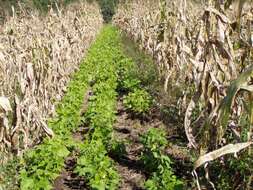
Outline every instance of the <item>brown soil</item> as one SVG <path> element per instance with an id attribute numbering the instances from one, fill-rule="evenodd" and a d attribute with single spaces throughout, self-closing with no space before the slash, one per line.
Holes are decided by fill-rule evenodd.
<path id="1" fill-rule="evenodd" d="M 65 165 L 64 169 L 60 175 L 60 176 L 55 179 L 53 187 L 53 190 L 84 190 L 88 189 L 84 178 L 79 176 L 73 172 L 75 168 L 77 158 L 76 157 L 75 153 L 73 152 L 70 156 L 65 159 Z M 77 131 L 73 133 L 72 138 L 78 142 L 82 142 L 84 139 L 85 135 L 89 130 L 89 128 L 85 126 L 80 126 L 77 130 Z M 88 103 L 89 99 L 92 95 L 92 90 L 88 89 L 84 97 L 83 102 L 83 106 L 80 112 L 81 115 L 85 112 L 87 111 Z"/>
<path id="2" fill-rule="evenodd" d="M 176 127 L 173 123 L 169 123 L 163 119 L 159 110 L 157 109 L 153 109 L 147 118 L 137 118 L 132 115 L 125 110 L 122 103 L 122 99 L 119 99 L 117 107 L 117 120 L 114 126 L 114 136 L 117 140 L 125 142 L 126 150 L 126 155 L 122 158 L 116 158 L 112 156 L 116 163 L 116 166 L 121 177 L 122 181 L 119 190 L 139 190 L 143 189 L 143 185 L 148 175 L 143 168 L 139 160 L 143 146 L 140 142 L 140 136 L 146 132 L 149 128 L 153 127 L 158 128 L 162 128 L 166 130 L 168 135 L 169 141 L 170 142 L 180 139 L 178 131 L 177 132 Z M 175 164 L 175 172 L 177 176 L 191 178 L 191 174 L 185 171 L 191 171 L 191 163 L 188 150 L 185 143 L 183 141 L 182 146 L 171 145 L 166 149 L 166 153 L 172 158 Z"/>
<path id="3" fill-rule="evenodd" d="M 57 179 L 55 180 L 53 190 L 86 190 L 86 184 L 85 179 L 75 174 L 73 171 L 75 167 L 76 163 L 76 158 L 73 156 L 69 156 L 71 157 L 66 158 L 65 163 L 65 169 Z"/>
<path id="4" fill-rule="evenodd" d="M 169 143 L 179 139 L 178 135 L 179 135 L 172 123 L 168 123 L 167 121 L 163 120 L 159 110 L 153 109 L 147 117 L 138 118 L 127 112 L 124 107 L 122 102 L 122 98 L 119 98 L 117 106 L 117 119 L 114 126 L 114 138 L 119 141 L 124 143 L 126 150 L 126 154 L 120 157 L 111 154 L 109 155 L 115 162 L 116 168 L 121 177 L 121 182 L 119 190 L 143 190 L 143 185 L 149 174 L 145 172 L 142 165 L 139 161 L 143 147 L 140 141 L 140 136 L 146 132 L 151 127 L 167 129 Z M 89 189 L 84 178 L 79 176 L 73 172 L 77 159 L 74 153 L 65 160 L 65 167 L 60 176 L 55 181 L 53 190 L 82 190 Z M 187 176 L 191 177 L 191 173 L 187 174 L 185 171 L 192 171 L 187 165 L 188 162 L 190 167 L 190 160 L 189 153 L 186 146 L 180 146 L 172 145 L 166 149 L 166 153 L 174 160 L 176 172 L 176 175 L 183 177 Z M 83 141 L 83 138 L 88 131 L 88 127 L 80 127 L 78 131 L 73 134 L 73 138 L 78 141 Z"/>
<path id="5" fill-rule="evenodd" d="M 146 178 L 144 173 L 142 171 L 138 162 L 142 146 L 139 141 L 139 133 L 143 133 L 147 130 L 147 126 L 142 126 L 139 120 L 135 120 L 130 118 L 129 114 L 125 111 L 120 99 L 117 106 L 117 120 L 114 126 L 114 136 L 117 140 L 125 142 L 126 150 L 126 155 L 122 158 L 117 158 L 113 157 L 116 163 L 116 167 L 118 172 L 121 176 L 120 190 L 141 190 L 144 182 Z"/>
<path id="6" fill-rule="evenodd" d="M 76 157 L 74 151 L 71 155 L 65 159 L 65 165 L 64 169 L 60 175 L 54 182 L 53 190 L 84 190 L 88 189 L 86 185 L 86 182 L 84 178 L 79 176 L 76 174 L 74 172 L 75 167 L 77 158 Z M 84 140 L 84 134 L 86 134 L 88 130 L 86 127 L 80 127 L 79 130 L 74 133 L 73 134 L 73 139 L 80 142 Z"/>

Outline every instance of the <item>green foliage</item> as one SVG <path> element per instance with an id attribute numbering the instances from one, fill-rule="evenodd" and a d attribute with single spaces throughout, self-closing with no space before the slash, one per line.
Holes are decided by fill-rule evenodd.
<path id="1" fill-rule="evenodd" d="M 64 158 L 68 155 L 75 145 L 71 137 L 71 133 L 81 124 L 83 119 L 80 113 L 82 106 L 85 92 L 87 88 L 89 82 L 90 76 L 94 71 L 94 62 L 92 62 L 96 45 L 96 43 L 94 43 L 91 50 L 88 54 L 85 62 L 80 65 L 80 70 L 74 74 L 73 79 L 69 84 L 66 95 L 64 97 L 57 107 L 57 113 L 56 117 L 51 119 L 48 123 L 49 127 L 52 128 L 56 136 L 52 139 L 48 139 L 31 151 L 26 153 L 23 160 L 25 167 L 21 172 L 20 178 L 21 186 L 21 190 L 27 190 L 31 189 L 35 190 L 44 189 L 51 189 L 53 180 L 59 175 L 64 165 Z"/>
<path id="2" fill-rule="evenodd" d="M 137 114 L 143 114 L 148 112 L 151 107 L 152 103 L 152 99 L 148 92 L 144 90 L 139 89 L 135 89 L 132 93 L 131 91 L 127 96 L 124 96 L 123 103 L 126 108 L 131 111 L 132 111 Z"/>
<path id="3" fill-rule="evenodd" d="M 53 4 L 54 3 L 50 0 L 33 0 L 33 3 L 36 8 L 40 10 L 44 10 L 42 11 L 46 10 L 47 11 L 49 6 Z"/>
<path id="4" fill-rule="evenodd" d="M 18 184 L 18 169 L 20 169 L 16 167 L 20 164 L 20 160 L 16 157 L 17 158 L 14 158 L 3 165 L 0 165 L 0 189 L 7 190 L 17 190 L 19 189 Z"/>
<path id="5" fill-rule="evenodd" d="M 78 175 L 85 177 L 90 189 L 99 190 L 114 190 L 118 189 L 120 178 L 114 166 L 113 162 L 108 156 L 108 152 L 121 156 L 126 152 L 124 144 L 113 140 L 112 137 L 113 126 L 116 116 L 117 89 L 122 85 L 129 93 L 124 99 L 124 103 L 127 107 L 137 113 L 143 113 L 147 112 L 152 103 L 150 95 L 144 90 L 139 89 L 139 80 L 132 75 L 131 70 L 132 61 L 124 57 L 121 50 L 119 34 L 115 28 L 107 26 L 102 31 L 95 42 L 89 50 L 86 60 L 81 64 L 80 69 L 73 77 L 73 79 L 69 84 L 68 91 L 57 108 L 57 116 L 51 119 L 48 123 L 55 133 L 55 137 L 51 139 L 47 139 L 31 151 L 26 153 L 23 159 L 23 168 L 20 175 L 20 183 L 21 190 L 29 190 L 52 189 L 52 183 L 62 170 L 64 166 L 64 161 L 73 149 L 77 148 L 71 137 L 71 133 L 84 121 L 90 128 L 88 137 L 84 143 L 77 146 L 80 152 L 75 171 Z M 167 144 L 166 136 L 163 130 L 156 129 L 150 129 L 147 134 L 142 137 L 142 142 L 144 146 L 144 150 L 141 159 L 152 176 L 145 184 L 148 190 L 156 186 L 158 190 L 163 189 L 177 187 L 180 185 L 180 181 L 176 179 L 170 167 L 171 161 L 163 152 Z M 93 95 L 90 97 L 87 111 L 82 117 L 80 114 L 85 92 L 88 88 L 89 84 Z M 138 82 L 128 82 L 128 79 L 131 80 Z M 93 81 L 91 85 L 90 81 Z"/>
<path id="6" fill-rule="evenodd" d="M 103 14 L 104 21 L 107 23 L 110 21 L 111 21 L 112 18 L 115 13 L 115 9 L 118 3 L 118 0 L 97 0 L 100 6 L 102 14 Z"/>
<path id="7" fill-rule="evenodd" d="M 111 155 L 116 158 L 122 158 L 124 154 L 125 155 L 127 153 L 125 144 L 124 143 L 124 142 L 113 139 L 111 142 L 109 150 L 110 154 Z"/>
<path id="8" fill-rule="evenodd" d="M 103 190 L 107 189 L 110 190 L 117 189 L 120 180 L 119 176 L 114 167 L 112 162 L 108 156 L 107 157 L 107 152 L 104 145 L 101 140 L 92 140 L 91 142 L 87 142 L 82 146 L 81 151 L 80 157 L 77 162 L 77 166 L 75 170 L 79 175 L 84 176 L 85 176 L 91 189 L 98 190 Z"/>
<path id="9" fill-rule="evenodd" d="M 131 59 L 125 58 L 121 60 L 118 65 L 118 91 L 123 92 L 127 92 L 132 91 L 135 89 L 139 88 L 140 86 L 141 81 L 138 79 L 137 78 L 134 72 L 135 68 L 135 64 L 134 63 Z"/>
<path id="10" fill-rule="evenodd" d="M 114 85 L 110 82 L 106 84 L 101 82 L 96 84 L 93 89 L 94 89 L 94 96 L 90 99 L 90 103 L 86 114 L 86 120 L 88 123 L 91 129 L 96 131 L 94 135 L 93 134 L 93 138 L 102 138 L 105 144 L 109 142 L 107 141 L 111 139 L 112 126 L 114 122 L 115 118 L 115 106 L 116 94 L 115 90 L 111 89 Z"/>
<path id="11" fill-rule="evenodd" d="M 106 80 L 108 81 L 101 82 L 97 82 L 94 86 L 92 90 L 93 90 L 93 95 L 90 99 L 89 106 L 86 115 L 86 122 L 87 120 L 89 124 L 91 128 L 91 129 L 100 128 L 101 130 L 104 128 L 112 129 L 112 125 L 115 119 L 115 105 L 116 95 L 117 95 L 114 89 L 115 88 L 116 88 L 115 84 L 115 80 Z M 104 135 L 108 136 L 109 134 L 108 135 L 104 134 Z"/>
<path id="12" fill-rule="evenodd" d="M 53 189 L 52 188 L 51 182 L 58 176 L 62 169 L 64 165 L 64 158 L 70 153 L 66 147 L 64 141 L 58 138 L 54 138 L 54 140 L 45 140 L 44 143 L 32 151 L 28 152 L 24 157 L 25 167 L 20 173 L 21 181 L 21 186 L 20 184 L 22 190 L 38 190 L 42 189 L 47 190 Z"/>
<path id="13" fill-rule="evenodd" d="M 95 82 L 92 87 L 93 96 L 90 99 L 88 109 L 85 115 L 85 122 L 89 125 L 90 129 L 89 137 L 81 149 L 80 157 L 77 162 L 76 172 L 81 176 L 86 178 L 91 189 L 100 190 L 104 190 L 106 189 L 111 190 L 118 189 L 120 179 L 110 159 L 107 155 L 112 143 L 111 144 L 112 138 L 113 124 L 115 120 L 117 93 L 116 93 L 118 78 L 117 74 L 118 64 L 122 58 L 121 52 L 119 50 L 119 36 L 116 29 L 108 26 L 104 28 L 100 35 L 97 39 L 96 43 L 90 51 L 92 58 L 87 60 L 87 64 L 90 65 L 90 73 Z"/>
<path id="14" fill-rule="evenodd" d="M 183 183 L 179 180 L 176 177 L 173 173 L 171 169 L 171 168 L 160 169 L 159 167 L 158 171 L 153 173 L 151 179 L 148 179 L 145 183 L 145 188 L 148 190 L 183 190 Z"/>
<path id="15" fill-rule="evenodd" d="M 225 190 L 242 189 L 247 189 L 247 186 L 253 173 L 253 164 L 252 155 L 250 155 L 248 151 L 243 151 L 242 153 L 238 154 L 238 158 L 233 157 L 235 156 L 230 155 L 224 156 L 222 160 L 227 165 L 221 165 L 221 164 L 220 160 L 215 161 L 212 165 L 213 175 L 211 173 L 211 177 L 212 181 L 216 184 L 217 189 Z M 250 123 L 249 113 L 243 113 L 240 118 L 238 125 L 242 129 L 240 139 L 241 142 L 246 142 L 248 139 L 248 132 L 250 127 L 249 123 Z M 237 141 L 232 134 L 227 132 L 225 136 L 226 139 L 228 139 L 229 143 L 236 143 Z M 249 111 L 249 107 L 245 108 Z"/>
<path id="16" fill-rule="evenodd" d="M 96 41 L 90 49 L 85 61 L 81 64 L 80 69 L 74 76 L 68 87 L 68 91 L 57 108 L 57 116 L 48 122 L 50 127 L 54 130 L 56 137 L 46 140 L 40 145 L 33 150 L 27 153 L 24 158 L 24 163 L 25 167 L 21 172 L 20 178 L 22 190 L 28 190 L 32 189 L 37 190 L 43 189 L 47 190 L 52 188 L 52 183 L 61 171 L 64 165 L 64 159 L 76 145 L 71 140 L 71 132 L 84 121 L 90 126 L 90 137 L 84 145 L 80 147 L 81 151 L 76 170 L 79 175 L 85 176 L 91 189 L 117 189 L 119 182 L 119 177 L 111 161 L 107 155 L 107 149 L 110 143 L 113 123 L 115 119 L 116 106 L 117 70 L 117 63 L 122 57 L 119 51 L 119 39 L 116 30 L 110 27 L 105 27 Z M 92 86 L 93 96 L 90 98 L 88 110 L 83 118 L 80 113 L 87 85 L 91 79 L 96 82 Z"/>
<path id="17" fill-rule="evenodd" d="M 141 160 L 144 164 L 149 172 L 151 172 L 155 170 L 161 165 L 168 166 L 172 163 L 171 162 L 169 158 L 163 155 L 163 152 L 168 143 L 167 142 L 166 135 L 165 131 L 157 128 L 150 128 L 147 133 L 142 136 L 141 138 L 141 142 L 144 146 L 144 150 L 142 153 Z"/>
<path id="18" fill-rule="evenodd" d="M 56 7 L 55 5 L 57 4 L 59 7 L 64 6 L 75 1 L 79 1 L 77 0 L 21 0 L 23 1 L 15 0 L 9 0 L 5 2 L 3 2 L 3 5 L 0 5 L 0 7 L 3 6 L 6 9 L 10 11 L 11 11 L 11 6 L 13 6 L 19 9 L 18 3 L 22 3 L 23 8 L 34 9 L 36 9 L 43 13 L 47 12 L 51 7 L 55 9 Z M 86 0 L 88 1 L 90 0 Z"/>
<path id="19" fill-rule="evenodd" d="M 94 52 L 90 65 L 93 70 L 92 76 L 93 76 L 95 83 L 92 87 L 93 96 L 90 99 L 88 109 L 85 115 L 85 120 L 88 125 L 93 132 L 92 137 L 94 139 L 102 139 L 103 143 L 108 144 L 111 138 L 112 126 L 115 120 L 116 106 L 117 92 L 116 94 L 117 82 L 117 62 L 121 59 L 121 55 L 118 50 L 119 44 L 119 37 L 116 32 L 116 30 L 110 27 L 105 27 L 100 36 L 97 40 L 96 46 L 90 51 Z"/>
<path id="20" fill-rule="evenodd" d="M 121 39 L 122 44 L 124 44 L 122 47 L 123 52 L 129 57 L 131 57 L 132 58 L 127 60 L 132 63 L 128 63 L 129 66 L 127 68 L 130 72 L 132 78 L 138 79 L 143 86 L 148 87 L 151 91 L 155 89 L 160 85 L 160 81 L 157 80 L 159 75 L 158 68 L 157 70 L 157 65 L 153 63 L 153 58 L 149 55 L 139 48 L 138 44 L 134 43 L 132 39 L 127 36 L 123 31 L 121 34 L 122 41 Z"/>
<path id="21" fill-rule="evenodd" d="M 59 6 L 66 6 L 66 5 L 75 1 L 78 1 L 76 0 L 26 0 L 27 2 L 32 1 L 32 3 L 33 7 L 34 7 L 40 11 L 45 12 L 47 12 L 51 7 L 55 9 L 56 9 L 56 3 L 58 7 Z"/>
<path id="22" fill-rule="evenodd" d="M 220 161 L 216 161 L 213 165 L 212 167 L 213 171 L 213 174 L 211 174 L 211 180 L 215 182 L 217 189 L 222 190 L 246 189 L 247 189 L 248 183 L 253 179 L 250 179 L 252 175 L 253 171 L 253 162 L 252 158 L 248 153 L 247 151 L 238 155 L 238 159 L 231 156 L 226 156 L 224 159 L 225 164 L 226 162 L 226 167 L 225 165 L 221 165 Z"/>
<path id="23" fill-rule="evenodd" d="M 171 165 L 171 161 L 169 157 L 164 154 L 165 149 L 167 145 L 166 133 L 162 129 L 154 128 L 150 128 L 147 133 L 142 136 L 141 141 L 144 147 L 144 151 L 142 153 L 141 160 L 143 163 L 147 171 L 152 173 L 152 176 L 145 183 L 145 188 L 148 190 L 170 190 L 183 189 L 183 183 L 179 180 L 178 180 L 174 174 L 170 165 Z"/>
<path id="24" fill-rule="evenodd" d="M 131 91 L 138 88 L 140 85 L 140 81 L 137 79 L 129 77 L 122 81 L 122 87 L 123 89 Z"/>

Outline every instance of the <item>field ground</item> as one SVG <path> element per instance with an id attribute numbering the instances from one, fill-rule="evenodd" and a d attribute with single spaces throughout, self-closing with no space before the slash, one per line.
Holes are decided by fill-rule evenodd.
<path id="1" fill-rule="evenodd" d="M 150 175 L 150 173 L 145 170 L 145 165 L 140 161 L 141 153 L 143 150 L 143 145 L 140 141 L 140 137 L 144 134 L 151 128 L 160 128 L 166 131 L 167 138 L 170 143 L 166 148 L 166 153 L 173 161 L 173 166 L 175 174 L 186 181 L 190 181 L 191 175 L 189 172 L 191 168 L 191 158 L 187 149 L 187 143 L 184 137 L 182 120 L 174 114 L 177 114 L 173 102 L 165 101 L 166 98 L 172 100 L 176 98 L 171 94 L 165 93 L 157 77 L 156 68 L 151 57 L 142 52 L 132 40 L 122 33 L 121 36 L 121 42 L 123 51 L 127 57 L 133 60 L 135 64 L 135 73 L 140 79 L 142 84 L 142 88 L 146 89 L 152 96 L 155 100 L 155 103 L 145 116 L 137 116 L 130 112 L 124 107 L 123 102 L 124 92 L 119 94 L 117 98 L 116 120 L 113 126 L 113 139 L 123 143 L 125 150 L 124 154 L 118 155 L 112 152 L 107 153 L 114 162 L 121 179 L 119 189 L 124 190 L 139 190 L 144 189 L 144 184 Z M 54 190 L 66 190 L 89 189 L 86 179 L 77 175 L 74 171 L 78 156 L 78 152 L 74 152 L 65 159 L 65 166 L 59 177 L 57 177 L 54 183 Z M 83 141 L 85 135 L 89 131 L 88 127 L 82 125 L 73 135 L 74 139 L 79 142 Z M 171 103 L 171 105 L 162 105 L 163 102 Z M 160 97 L 162 93 L 164 97 Z"/>
<path id="2" fill-rule="evenodd" d="M 111 0 L 79 1 L 71 0 L 27 0 L 23 1 L 15 0 L 8 1 L 3 0 L 0 9 L 0 83 L 0 190 L 150 190 L 207 190 L 211 189 L 228 190 L 253 190 L 253 161 L 252 157 L 253 111 L 253 32 L 253 9 L 251 1 L 226 1 L 146 0 L 131 1 Z"/>

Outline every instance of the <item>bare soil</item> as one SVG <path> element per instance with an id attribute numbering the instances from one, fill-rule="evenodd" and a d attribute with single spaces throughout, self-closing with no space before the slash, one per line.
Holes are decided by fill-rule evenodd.
<path id="1" fill-rule="evenodd" d="M 121 181 L 119 190 L 144 190 L 143 185 L 150 174 L 146 173 L 143 166 L 139 161 L 143 147 L 140 142 L 140 138 L 148 129 L 152 127 L 165 129 L 167 132 L 169 142 L 180 141 L 180 135 L 173 124 L 168 122 L 168 118 L 165 118 L 158 108 L 153 108 L 149 114 L 145 117 L 137 117 L 127 111 L 124 107 L 122 102 L 122 98 L 119 98 L 117 105 L 117 119 L 114 125 L 114 138 L 119 141 L 124 143 L 127 153 L 120 157 L 110 154 L 108 155 L 114 160 L 116 168 L 121 177 Z M 55 181 L 53 190 L 84 190 L 89 189 L 84 178 L 74 173 L 77 157 L 74 152 L 73 154 L 65 159 L 65 167 L 60 176 Z M 185 178 L 191 178 L 191 174 L 185 171 L 191 171 L 191 164 L 189 154 L 185 143 L 181 146 L 171 144 L 166 150 L 166 152 L 173 160 L 176 175 Z M 78 131 L 73 134 L 74 139 L 81 142 L 88 131 L 88 127 L 80 127 Z"/>
<path id="2" fill-rule="evenodd" d="M 75 152 L 73 152 L 70 156 L 65 159 L 65 165 L 64 169 L 61 173 L 59 177 L 57 177 L 54 183 L 54 185 L 53 190 L 84 190 L 88 189 L 86 183 L 85 179 L 82 177 L 81 177 L 74 173 L 74 170 L 76 165 L 77 157 Z M 82 126 L 82 127 L 78 128 L 80 129 L 74 133 L 73 134 L 73 139 L 79 142 L 82 142 L 84 139 L 84 134 L 86 134 L 88 130 L 88 128 Z"/>

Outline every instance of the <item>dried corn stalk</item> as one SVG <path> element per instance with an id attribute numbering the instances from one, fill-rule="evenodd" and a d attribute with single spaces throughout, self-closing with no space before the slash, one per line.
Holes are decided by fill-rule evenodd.
<path id="1" fill-rule="evenodd" d="M 53 134 L 46 124 L 46 119 L 54 114 L 55 110 L 55 103 L 61 99 L 66 90 L 66 86 L 70 79 L 71 74 L 78 69 L 79 64 L 84 54 L 99 30 L 102 26 L 103 21 L 97 4 L 84 2 L 82 1 L 70 5 L 66 8 L 55 11 L 51 10 L 45 17 L 41 17 L 36 11 L 29 12 L 20 7 L 21 12 L 17 17 L 13 9 L 13 16 L 8 18 L 4 25 L 0 25 L 0 97 L 0 104 L 5 111 L 0 113 L 0 153 L 7 153 L 14 152 L 18 154 L 22 150 L 32 146 L 40 140 L 42 136 L 47 135 L 52 136 Z M 12 112 L 5 109 L 9 107 L 9 101 L 12 108 Z"/>
<path id="2" fill-rule="evenodd" d="M 253 61 L 253 4 L 251 0 L 247 1 L 198 1 L 175 0 L 171 1 L 167 0 L 160 0 L 159 2 L 152 0 L 129 0 L 120 5 L 114 19 L 114 24 L 118 26 L 130 35 L 135 40 L 140 43 L 140 47 L 152 54 L 160 70 L 160 77 L 164 78 L 165 90 L 167 90 L 167 84 L 170 79 L 174 84 L 179 83 L 186 83 L 188 88 L 183 90 L 186 92 L 191 92 L 194 85 L 195 94 L 187 94 L 189 100 L 187 108 L 184 110 L 185 114 L 184 127 L 190 146 L 197 150 L 200 156 L 204 156 L 207 152 L 216 150 L 223 145 L 228 140 L 224 139 L 224 134 L 230 129 L 239 135 L 240 127 L 237 123 L 240 116 L 245 110 L 244 105 L 239 101 L 242 99 L 249 103 L 250 99 L 243 93 L 236 93 L 244 87 L 230 82 L 240 80 L 239 74 L 245 72 L 247 73 Z M 252 90 L 252 75 L 248 75 L 243 82 L 249 92 Z M 198 110 L 198 116 L 196 120 L 192 121 L 193 110 Z M 231 97 L 229 104 L 225 102 Z M 252 134 L 250 134 L 249 141 L 252 140 Z M 232 129 L 232 122 L 234 125 Z"/>

